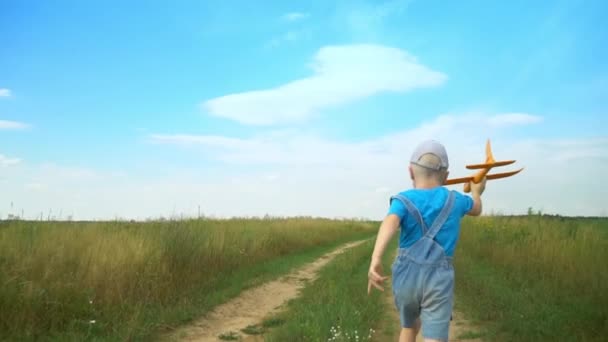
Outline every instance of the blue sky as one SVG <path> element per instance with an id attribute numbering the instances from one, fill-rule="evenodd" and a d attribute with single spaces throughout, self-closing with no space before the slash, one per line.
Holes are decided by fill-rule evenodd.
<path id="1" fill-rule="evenodd" d="M 513 1 L 504 3 L 423 1 L 318 1 L 309 2 L 181 1 L 174 3 L 150 1 L 71 1 L 39 2 L 7 1 L 0 3 L 0 185 L 5 189 L 0 199 L 0 216 L 20 208 L 31 217 L 50 210 L 84 218 L 151 217 L 183 212 L 188 215 L 200 204 L 208 214 L 223 216 L 262 214 L 383 217 L 388 196 L 412 185 L 403 171 L 416 139 L 435 138 L 447 144 L 454 176 L 467 172 L 462 165 L 483 159 L 483 142 L 490 137 L 497 151 L 526 165 L 526 172 L 512 179 L 490 184 L 486 208 L 505 213 L 522 213 L 528 206 L 569 215 L 606 215 L 608 209 L 597 201 L 603 194 L 591 177 L 607 172 L 608 137 L 605 133 L 608 91 L 608 31 L 601 15 L 608 10 L 605 1 Z M 536 193 L 523 202 L 517 198 L 532 187 Z M 230 199 L 237 194 L 248 204 L 235 205 Z M 551 183 L 546 175 L 549 167 L 554 168 Z M 299 197 L 297 205 L 286 198 Z"/>

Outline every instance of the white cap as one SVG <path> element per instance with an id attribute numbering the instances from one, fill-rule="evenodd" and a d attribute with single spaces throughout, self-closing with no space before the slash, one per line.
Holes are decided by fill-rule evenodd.
<path id="1" fill-rule="evenodd" d="M 418 165 L 422 167 L 435 170 L 439 170 L 443 168 L 447 169 L 449 165 L 447 153 L 444 146 L 440 143 L 434 140 L 428 140 L 419 144 L 414 151 L 411 158 L 411 163 Z M 420 158 L 426 154 L 432 154 L 438 157 L 440 161 L 440 165 L 428 165 L 423 163 L 419 163 Z"/>

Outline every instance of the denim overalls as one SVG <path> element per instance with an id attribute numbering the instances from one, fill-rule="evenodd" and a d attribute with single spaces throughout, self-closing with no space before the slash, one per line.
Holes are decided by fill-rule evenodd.
<path id="1" fill-rule="evenodd" d="M 409 199 L 400 195 L 393 196 L 391 200 L 396 199 L 402 201 L 410 216 L 415 219 L 422 232 L 422 237 L 408 248 L 400 248 L 396 259 L 392 267 L 392 281 L 395 304 L 399 312 L 402 327 L 412 328 L 417 318 L 421 317 L 423 337 L 443 340 L 447 340 L 453 303 L 454 271 L 452 263 L 452 258 L 446 255 L 444 249 L 433 239 L 445 223 L 454 205 L 455 194 L 450 190 L 445 204 L 429 230 L 425 224 L 421 214 Z"/>

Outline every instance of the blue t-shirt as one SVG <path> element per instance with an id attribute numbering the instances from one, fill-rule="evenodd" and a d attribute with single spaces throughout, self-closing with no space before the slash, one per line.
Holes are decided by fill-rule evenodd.
<path id="1" fill-rule="evenodd" d="M 460 222 L 462 217 L 472 209 L 474 203 L 471 197 L 455 192 L 455 199 L 453 208 L 446 222 L 434 238 L 442 247 L 448 256 L 453 256 L 455 247 L 459 238 Z M 444 187 L 437 187 L 429 189 L 412 189 L 399 193 L 410 200 L 420 212 L 425 223 L 429 229 L 443 207 L 446 201 L 449 190 Z M 399 243 L 399 248 L 407 248 L 413 244 L 422 237 L 422 229 L 415 219 L 411 216 L 402 202 L 394 198 L 391 203 L 388 215 L 393 214 L 397 215 L 400 219 L 401 229 Z"/>

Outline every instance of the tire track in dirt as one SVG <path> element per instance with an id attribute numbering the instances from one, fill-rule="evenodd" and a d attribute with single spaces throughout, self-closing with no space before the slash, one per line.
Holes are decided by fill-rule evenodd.
<path id="1" fill-rule="evenodd" d="M 190 325 L 179 328 L 163 339 L 173 341 L 220 341 L 218 335 L 230 332 L 238 332 L 242 339 L 247 336 L 239 331 L 250 325 L 259 324 L 266 317 L 277 312 L 290 300 L 297 297 L 301 289 L 309 282 L 315 280 L 320 269 L 331 261 L 339 254 L 350 248 L 357 246 L 368 240 L 363 240 L 345 244 L 334 250 L 320 257 L 312 263 L 307 264 L 276 280 L 268 282 L 257 287 L 243 291 L 240 295 L 217 307 L 207 314 Z"/>

